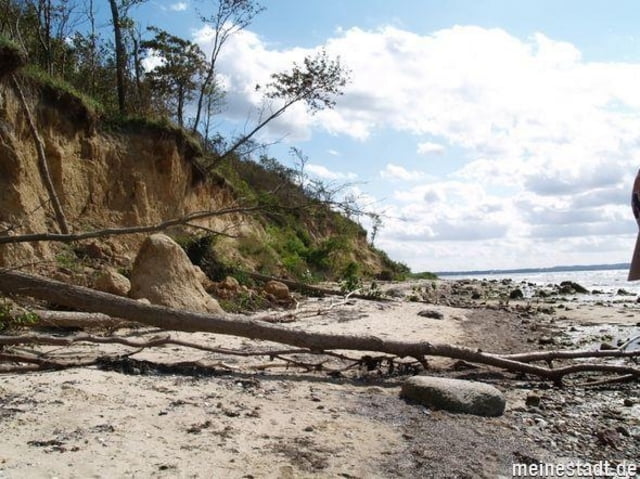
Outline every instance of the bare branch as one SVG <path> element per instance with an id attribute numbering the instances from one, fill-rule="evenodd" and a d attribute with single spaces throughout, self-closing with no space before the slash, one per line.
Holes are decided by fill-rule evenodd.
<path id="1" fill-rule="evenodd" d="M 113 228 L 87 232 L 62 234 L 52 233 L 37 233 L 14 236 L 6 236 L 0 237 L 0 244 L 10 244 L 28 242 L 42 242 L 47 241 L 70 242 L 95 238 L 142 233 L 149 233 L 164 230 L 170 227 L 180 225 L 184 225 L 196 220 L 225 215 L 241 213 L 248 213 L 260 210 L 263 206 L 255 206 L 251 207 L 234 207 L 226 208 L 214 211 L 208 211 L 194 212 L 181 217 L 172 219 L 153 225 L 147 225 L 131 227 Z"/>
<path id="2" fill-rule="evenodd" d="M 521 362 L 526 363 L 538 361 L 552 361 L 558 359 L 598 358 L 607 357 L 640 357 L 640 350 L 631 350 L 627 351 L 621 348 L 610 350 L 572 350 L 550 351 L 543 351 L 523 353 L 501 355 L 502 357 Z"/>
<path id="3" fill-rule="evenodd" d="M 63 210 L 50 175 L 46 154 L 43 142 L 40 136 L 20 85 L 15 75 L 11 75 L 11 82 L 19 98 L 26 117 L 32 135 L 36 144 L 36 148 L 42 180 L 48 193 L 56 218 L 59 227 L 62 234 L 69 234 L 70 230 Z"/>

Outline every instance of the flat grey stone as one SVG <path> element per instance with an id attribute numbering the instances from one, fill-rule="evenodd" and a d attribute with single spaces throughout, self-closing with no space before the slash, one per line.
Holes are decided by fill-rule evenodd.
<path id="1" fill-rule="evenodd" d="M 425 376 L 415 376 L 410 378 L 402 385 L 401 396 L 419 403 L 431 408 L 440 409 L 456 413 L 464 413 L 485 416 L 499 416 L 503 414 L 506 404 L 503 394 L 496 387 L 483 383 L 463 380 Z"/>
<path id="2" fill-rule="evenodd" d="M 442 312 L 434 310 L 423 310 L 419 312 L 418 311 L 418 316 L 429 318 L 433 319 L 440 320 L 444 319 L 444 315 Z"/>

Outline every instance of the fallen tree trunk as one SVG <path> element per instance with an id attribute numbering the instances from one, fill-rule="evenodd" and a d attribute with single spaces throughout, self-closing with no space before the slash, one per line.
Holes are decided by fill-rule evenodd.
<path id="1" fill-rule="evenodd" d="M 86 311 L 97 312 L 146 324 L 168 330 L 197 331 L 265 340 L 305 348 L 313 352 L 332 350 L 374 351 L 401 357 L 412 357 L 424 363 L 424 356 L 440 356 L 499 367 L 514 372 L 525 373 L 557 381 L 567 374 L 588 371 L 603 371 L 634 375 L 640 378 L 640 368 L 603 364 L 582 364 L 553 369 L 530 364 L 469 348 L 437 343 L 388 340 L 373 336 L 340 335 L 308 332 L 246 318 L 245 316 L 228 314 L 214 315 L 177 310 L 155 305 L 148 305 L 129 299 L 19 272 L 3 270 L 0 274 L 0 291 L 9 294 L 19 294 L 53 302 Z"/>
<path id="2" fill-rule="evenodd" d="M 38 310 L 32 310 L 31 312 L 36 316 L 31 325 L 67 328 L 115 328 L 134 327 L 138 323 L 100 313 L 76 311 Z M 284 323 L 296 321 L 291 312 L 283 314 L 269 315 L 260 316 L 258 319 L 262 321 L 276 323 Z M 9 317 L 16 318 L 20 316 L 16 314 Z"/>
<path id="3" fill-rule="evenodd" d="M 247 271 L 241 271 L 242 274 L 245 274 L 251 278 L 259 281 L 266 282 L 273 280 L 284 284 L 291 289 L 304 293 L 312 293 L 324 296 L 345 296 L 347 295 L 352 298 L 366 299 L 369 300 L 373 299 L 380 300 L 386 300 L 383 298 L 374 298 L 370 295 L 362 294 L 356 292 L 346 293 L 342 291 L 314 286 L 299 282 Z"/>
<path id="4" fill-rule="evenodd" d="M 114 318 L 102 313 L 91 313 L 72 311 L 34 310 L 31 312 L 37 316 L 37 318 L 33 325 L 43 326 L 75 328 L 100 327 L 110 328 L 119 327 L 123 327 L 131 323 L 118 318 Z"/>

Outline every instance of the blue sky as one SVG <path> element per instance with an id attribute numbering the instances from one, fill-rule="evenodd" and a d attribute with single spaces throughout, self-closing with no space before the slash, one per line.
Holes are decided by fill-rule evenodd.
<path id="1" fill-rule="evenodd" d="M 383 214 L 383 225 L 375 244 L 416 271 L 430 271 L 531 267 L 629 261 L 637 229 L 628 205 L 631 185 L 640 162 L 640 1 L 550 0 L 264 0 L 265 9 L 246 30 L 233 37 L 221 55 L 220 74 L 229 91 L 221 124 L 240 130 L 259 103 L 253 85 L 267 82 L 270 73 L 286 70 L 291 63 L 323 47 L 350 68 L 352 80 L 334 110 L 311 116 L 302 107 L 291 110 L 264 132 L 263 141 L 280 140 L 269 152 L 285 163 L 290 161 L 289 147 L 299 147 L 309 158 L 308 173 L 329 181 L 354 183 L 352 188 L 373 211 Z M 152 0 L 132 13 L 143 24 L 154 24 L 200 44 L 206 53 L 211 48 L 195 9 L 206 12 L 212 2 L 195 0 Z"/>

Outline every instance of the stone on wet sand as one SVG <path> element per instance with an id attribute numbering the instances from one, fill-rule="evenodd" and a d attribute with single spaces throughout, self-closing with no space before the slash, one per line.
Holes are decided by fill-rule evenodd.
<path id="1" fill-rule="evenodd" d="M 426 376 L 413 376 L 402 385 L 401 396 L 419 403 L 431 408 L 441 409 L 456 413 L 464 413 L 485 416 L 499 416 L 503 414 L 506 404 L 504 396 L 496 387 L 483 383 L 463 380 Z"/>
<path id="2" fill-rule="evenodd" d="M 559 290 L 560 294 L 587 294 L 590 292 L 581 285 L 575 282 L 569 281 L 562 281 L 559 286 Z"/>
<path id="3" fill-rule="evenodd" d="M 524 294 L 522 290 L 519 288 L 517 288 L 509 292 L 509 298 L 513 300 L 522 299 L 524 298 Z"/>

